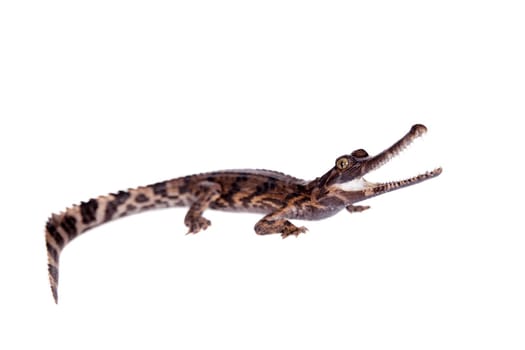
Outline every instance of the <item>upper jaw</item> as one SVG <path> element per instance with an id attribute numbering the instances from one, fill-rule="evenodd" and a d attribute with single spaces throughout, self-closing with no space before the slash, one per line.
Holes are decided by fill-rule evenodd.
<path id="1" fill-rule="evenodd" d="M 412 143 L 416 139 L 420 137 L 426 133 L 427 129 L 424 125 L 420 124 L 416 124 L 411 127 L 409 132 L 405 135 L 398 141 L 388 148 L 375 156 L 369 158 L 363 162 L 361 169 L 361 176 L 379 168 L 398 155 Z"/>

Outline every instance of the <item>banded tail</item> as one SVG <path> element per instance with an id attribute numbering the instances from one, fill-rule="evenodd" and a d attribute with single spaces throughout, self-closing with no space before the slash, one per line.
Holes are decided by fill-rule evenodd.
<path id="1" fill-rule="evenodd" d="M 185 178 L 161 182 L 147 186 L 98 197 L 68 208 L 59 214 L 53 214 L 48 220 L 46 225 L 45 234 L 48 262 L 49 279 L 54 302 L 58 304 L 59 259 L 61 252 L 66 245 L 76 237 L 90 229 L 118 218 L 152 209 L 187 205 L 187 200 L 183 192 Z"/>

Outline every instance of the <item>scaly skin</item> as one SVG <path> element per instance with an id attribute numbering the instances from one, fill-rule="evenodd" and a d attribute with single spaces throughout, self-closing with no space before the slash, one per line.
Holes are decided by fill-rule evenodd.
<path id="1" fill-rule="evenodd" d="M 260 235 L 280 233 L 283 238 L 305 232 L 307 228 L 294 226 L 288 219 L 317 220 L 332 216 L 345 208 L 350 212 L 360 212 L 370 207 L 353 204 L 366 199 L 438 176 L 441 172 L 441 168 L 404 180 L 385 183 L 371 183 L 361 178 L 367 173 L 381 166 L 399 153 L 415 139 L 427 131 L 423 125 L 414 125 L 405 136 L 389 148 L 375 156 L 371 157 L 362 149 L 337 158 L 335 166 L 322 176 L 311 181 L 306 181 L 278 172 L 266 170 L 245 170 L 221 171 L 187 176 L 98 197 L 71 207 L 59 214 L 52 214 L 46 225 L 46 243 L 48 255 L 48 266 L 51 288 L 55 303 L 58 299 L 57 292 L 60 254 L 65 245 L 81 234 L 92 228 L 121 217 L 142 212 L 151 209 L 173 207 L 189 207 L 184 222 L 188 229 L 188 233 L 196 233 L 209 227 L 211 222 L 201 215 L 207 208 L 212 209 L 266 214 L 255 226 L 255 232 Z"/>

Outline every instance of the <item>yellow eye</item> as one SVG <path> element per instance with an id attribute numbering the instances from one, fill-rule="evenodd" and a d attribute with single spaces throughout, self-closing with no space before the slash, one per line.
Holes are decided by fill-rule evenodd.
<path id="1" fill-rule="evenodd" d="M 348 167 L 349 163 L 348 159 L 345 157 L 341 157 L 343 158 L 339 158 L 336 162 L 336 165 L 338 169 L 343 170 Z"/>

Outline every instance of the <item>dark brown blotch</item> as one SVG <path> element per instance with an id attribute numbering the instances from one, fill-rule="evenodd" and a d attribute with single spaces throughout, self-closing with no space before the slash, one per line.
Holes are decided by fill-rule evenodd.
<path id="1" fill-rule="evenodd" d="M 49 255 L 55 263 L 58 263 L 59 257 L 58 251 L 52 246 L 48 243 L 46 243 L 46 245 L 47 251 Z"/>
<path id="2" fill-rule="evenodd" d="M 69 240 L 71 240 L 77 236 L 78 231 L 76 226 L 77 222 L 76 218 L 70 215 L 65 215 L 62 220 L 61 224 L 60 225 L 64 230 L 67 234 L 69 238 Z"/>
<path id="3" fill-rule="evenodd" d="M 87 225 L 91 223 L 96 220 L 96 214 L 98 207 L 98 203 L 97 199 L 91 199 L 87 202 L 82 202 L 80 205 L 80 211 L 82 219 L 82 223 Z"/>
<path id="4" fill-rule="evenodd" d="M 126 191 L 120 191 L 116 194 L 113 194 L 115 197 L 114 201 L 118 204 L 122 204 L 127 200 L 129 199 L 130 195 L 130 193 Z"/>
<path id="5" fill-rule="evenodd" d="M 126 211 L 135 211 L 137 208 L 138 207 L 132 204 L 128 204 L 126 207 Z"/>
<path id="6" fill-rule="evenodd" d="M 48 264 L 48 268 L 49 274 L 51 277 L 55 282 L 58 282 L 59 273 L 57 267 L 51 264 Z"/>
<path id="7" fill-rule="evenodd" d="M 149 201 L 151 199 L 148 196 L 142 193 L 140 193 L 135 197 L 135 201 L 138 203 L 144 203 Z"/>
<path id="8" fill-rule="evenodd" d="M 149 187 L 153 189 L 153 193 L 156 195 L 163 196 L 163 197 L 167 196 L 167 182 L 165 181 L 157 183 L 154 184 L 149 186 Z"/>
<path id="9" fill-rule="evenodd" d="M 190 191 L 190 185 L 191 177 L 189 176 L 185 176 L 187 177 L 182 178 L 182 183 L 179 187 L 179 192 L 180 194 L 184 194 Z"/>
<path id="10" fill-rule="evenodd" d="M 241 188 L 239 184 L 237 182 L 233 182 L 235 183 L 232 183 L 230 189 L 220 197 L 230 205 L 230 206 L 234 206 L 235 202 L 234 199 L 234 195 L 240 192 Z"/>
<path id="11" fill-rule="evenodd" d="M 108 202 L 107 205 L 105 212 L 105 216 L 104 221 L 108 221 L 112 219 L 114 215 L 117 211 L 119 206 L 126 202 L 129 197 L 130 197 L 130 193 L 126 191 L 119 191 L 117 194 L 111 194 L 115 197 L 114 200 Z"/>
<path id="12" fill-rule="evenodd" d="M 49 219 L 49 220 L 46 225 L 46 229 L 47 231 L 54 240 L 59 248 L 62 249 L 64 246 L 64 240 L 63 238 L 58 231 L 53 220 L 54 219 Z"/>

